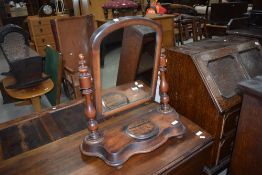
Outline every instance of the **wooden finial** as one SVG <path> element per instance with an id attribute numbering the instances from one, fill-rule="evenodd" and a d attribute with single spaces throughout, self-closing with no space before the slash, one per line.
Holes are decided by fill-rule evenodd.
<path id="1" fill-rule="evenodd" d="M 160 102 L 161 104 L 160 111 L 164 113 L 168 113 L 172 111 L 173 110 L 168 103 L 169 101 L 169 97 L 167 93 L 168 91 L 168 83 L 167 83 L 165 75 L 167 70 L 166 65 L 167 61 L 165 53 L 164 55 L 165 49 L 163 49 L 161 50 L 160 63 L 159 69 L 160 73 L 160 88 L 159 86 L 160 92 L 159 91 L 160 97 Z"/>
<path id="2" fill-rule="evenodd" d="M 78 67 L 84 67 L 86 63 L 84 55 L 80 53 L 79 56 L 79 62 L 80 66 Z"/>
<path id="3" fill-rule="evenodd" d="M 88 121 L 88 129 L 90 133 L 89 133 L 88 137 L 88 141 L 93 142 L 98 142 L 100 139 L 101 141 L 101 136 L 99 132 L 98 131 L 98 124 L 95 118 L 96 118 L 96 110 L 92 102 L 91 98 L 93 91 L 92 87 L 92 83 L 91 79 L 92 79 L 91 75 L 88 71 L 88 67 L 85 64 L 85 60 L 83 54 L 80 54 L 79 56 L 80 62 L 79 60 L 80 67 L 79 65 L 80 79 L 80 89 L 81 87 L 82 94 L 85 98 L 86 101 L 85 106 L 85 115 Z"/>

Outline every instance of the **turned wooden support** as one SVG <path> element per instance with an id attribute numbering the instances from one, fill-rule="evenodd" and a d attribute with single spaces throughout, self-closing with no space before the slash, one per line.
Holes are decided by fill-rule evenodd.
<path id="1" fill-rule="evenodd" d="M 172 109 L 168 103 L 169 101 L 169 97 L 167 93 L 169 87 L 167 82 L 166 79 L 165 75 L 167 70 L 166 65 L 167 61 L 165 53 L 164 55 L 165 49 L 163 49 L 161 50 L 160 63 L 159 69 L 160 73 L 160 88 L 159 86 L 160 93 L 159 91 L 160 97 L 161 108 L 160 111 L 166 113 L 173 111 L 172 110 Z"/>
<path id="2" fill-rule="evenodd" d="M 88 68 L 85 63 L 85 60 L 83 54 L 80 54 L 79 56 L 80 62 L 79 60 L 80 67 L 79 65 L 80 79 L 80 86 L 82 93 L 82 94 L 85 98 L 86 101 L 85 106 L 85 115 L 88 121 L 88 130 L 90 131 L 89 138 L 91 140 L 95 140 L 99 139 L 100 136 L 97 131 L 98 129 L 98 124 L 95 118 L 96 118 L 96 110 L 92 102 L 92 101 L 91 97 L 93 92 L 92 85 L 92 79 L 91 75 L 88 70 Z"/>

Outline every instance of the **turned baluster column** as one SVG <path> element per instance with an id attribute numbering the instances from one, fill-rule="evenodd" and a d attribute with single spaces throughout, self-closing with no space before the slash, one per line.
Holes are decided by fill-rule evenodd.
<path id="1" fill-rule="evenodd" d="M 96 116 L 96 110 L 94 106 L 91 98 L 92 98 L 93 89 L 92 88 L 92 79 L 91 75 L 88 70 L 88 68 L 85 64 L 85 60 L 83 55 L 81 53 L 79 56 L 80 62 L 79 60 L 80 67 L 79 65 L 80 79 L 80 86 L 82 93 L 82 94 L 85 98 L 85 115 L 88 121 L 88 128 L 89 132 L 88 139 L 90 142 L 99 142 L 97 141 L 101 140 L 101 136 L 99 132 L 98 131 L 98 124 L 95 118 Z"/>
<path id="2" fill-rule="evenodd" d="M 168 103 L 169 101 L 169 97 L 167 93 L 168 91 L 168 83 L 167 83 L 165 75 L 167 70 L 166 65 L 167 61 L 165 53 L 164 55 L 165 49 L 163 49 L 161 50 L 160 63 L 159 67 L 160 75 L 160 88 L 159 86 L 160 93 L 159 91 L 160 97 L 160 105 L 161 103 L 160 111 L 164 113 L 167 113 L 172 111 L 173 110 Z"/>

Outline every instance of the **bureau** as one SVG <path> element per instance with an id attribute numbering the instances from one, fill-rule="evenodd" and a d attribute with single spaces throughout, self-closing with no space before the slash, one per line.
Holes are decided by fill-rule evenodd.
<path id="1" fill-rule="evenodd" d="M 55 18 L 68 17 L 66 16 L 56 16 L 46 17 L 32 16 L 28 16 L 28 26 L 30 34 L 31 39 L 35 46 L 37 52 L 42 56 L 45 56 L 44 49 L 46 45 L 51 45 L 54 49 L 55 47 L 55 42 L 54 40 L 50 22 L 50 20 Z"/>
<path id="2" fill-rule="evenodd" d="M 244 81 L 239 84 L 240 88 L 243 93 L 243 101 L 241 109 L 241 112 L 238 125 L 237 130 L 236 138 L 232 155 L 232 160 L 230 164 L 229 175 L 258 175 L 262 174 L 261 161 L 262 163 L 262 153 L 261 149 L 262 143 L 262 139 L 261 132 L 262 122 L 261 118 L 262 114 L 262 76 L 258 76 L 253 79 Z"/>
<path id="3" fill-rule="evenodd" d="M 257 41 L 242 37 L 227 36 L 215 39 L 205 40 L 170 49 L 166 52 L 168 61 L 167 66 L 167 80 L 170 87 L 169 93 L 170 97 L 170 103 L 178 112 L 187 117 L 208 131 L 214 138 L 214 142 L 209 162 L 205 168 L 207 174 L 214 174 L 223 169 L 229 162 L 235 136 L 236 128 L 240 111 L 241 102 L 241 98 L 237 93 L 237 83 L 243 80 L 251 78 L 262 73 L 262 56 L 261 47 Z"/>

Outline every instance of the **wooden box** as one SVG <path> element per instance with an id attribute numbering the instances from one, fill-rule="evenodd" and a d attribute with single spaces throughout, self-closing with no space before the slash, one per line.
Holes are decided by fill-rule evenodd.
<path id="1" fill-rule="evenodd" d="M 257 75 L 262 74 L 262 56 L 261 47 L 257 41 L 242 37 L 228 36 L 210 40 L 206 40 L 199 42 L 189 44 L 167 50 L 167 56 L 168 60 L 167 67 L 167 79 L 170 86 L 169 94 L 170 96 L 170 103 L 178 112 L 187 117 L 205 129 L 215 138 L 209 163 L 206 167 L 206 173 L 212 174 L 222 169 L 228 163 L 232 149 L 241 103 L 241 98 L 236 92 L 237 83 L 241 81 Z"/>

